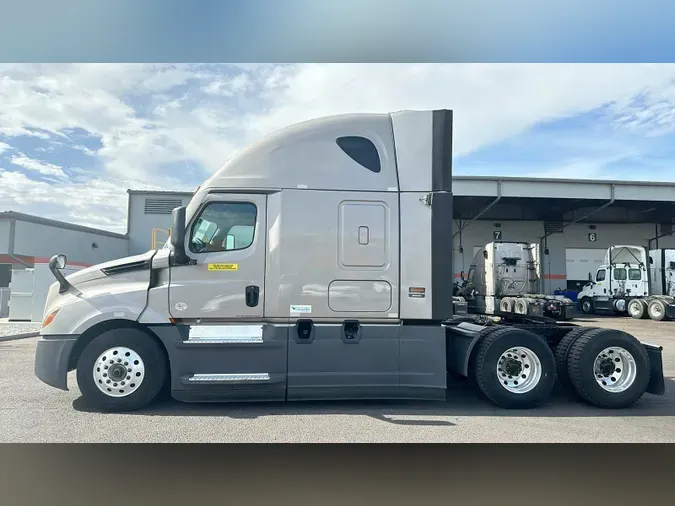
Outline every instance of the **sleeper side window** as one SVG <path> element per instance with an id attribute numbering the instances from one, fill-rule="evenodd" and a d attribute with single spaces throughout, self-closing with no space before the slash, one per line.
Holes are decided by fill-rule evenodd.
<path id="1" fill-rule="evenodd" d="M 209 204 L 204 208 L 192 227 L 189 245 L 190 250 L 194 253 L 220 252 L 227 251 L 242 250 L 251 246 L 254 240 L 257 214 L 257 209 L 254 204 L 247 202 L 215 202 Z"/>
<path id="2" fill-rule="evenodd" d="M 336 141 L 337 145 L 351 158 L 365 168 L 375 173 L 381 172 L 381 161 L 376 146 L 368 139 L 364 137 L 352 136 L 339 137 Z"/>

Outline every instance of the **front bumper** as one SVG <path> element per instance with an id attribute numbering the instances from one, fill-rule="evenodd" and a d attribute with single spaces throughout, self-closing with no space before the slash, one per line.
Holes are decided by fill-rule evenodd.
<path id="1" fill-rule="evenodd" d="M 38 340 L 35 359 L 35 375 L 43 382 L 53 387 L 63 390 L 68 390 L 67 385 L 67 375 L 69 371 L 69 359 L 78 337 L 68 336 L 44 336 Z"/>

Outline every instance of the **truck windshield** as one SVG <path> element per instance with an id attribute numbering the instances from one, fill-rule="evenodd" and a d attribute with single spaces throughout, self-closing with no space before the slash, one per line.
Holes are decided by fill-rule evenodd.
<path id="1" fill-rule="evenodd" d="M 628 276 L 629 276 L 629 280 L 634 281 L 642 280 L 641 279 L 641 270 L 639 269 L 629 269 Z"/>
<path id="2" fill-rule="evenodd" d="M 627 270 L 624 268 L 615 268 L 614 271 L 614 279 L 617 280 L 622 281 L 627 279 Z"/>

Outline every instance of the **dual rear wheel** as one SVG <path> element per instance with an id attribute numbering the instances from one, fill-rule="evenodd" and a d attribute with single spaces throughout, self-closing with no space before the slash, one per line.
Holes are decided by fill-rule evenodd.
<path id="1" fill-rule="evenodd" d="M 487 329 L 477 345 L 473 371 L 477 385 L 483 394 L 496 404 L 505 408 L 530 408 L 538 406 L 548 399 L 553 389 L 557 377 L 562 385 L 582 401 L 602 408 L 623 408 L 633 404 L 646 392 L 650 377 L 650 365 L 646 350 L 639 341 L 627 333 L 615 330 L 584 327 L 575 328 L 559 343 L 554 352 L 543 338 L 529 331 L 512 327 Z"/>

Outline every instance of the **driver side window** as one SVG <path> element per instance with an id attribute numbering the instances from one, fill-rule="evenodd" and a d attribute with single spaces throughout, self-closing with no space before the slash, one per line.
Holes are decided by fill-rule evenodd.
<path id="1" fill-rule="evenodd" d="M 606 276 L 606 272 L 605 269 L 602 269 L 597 271 L 596 280 L 598 282 L 604 281 Z"/>
<path id="2" fill-rule="evenodd" d="M 221 252 L 227 251 L 242 250 L 250 247 L 254 240 L 257 211 L 255 204 L 247 202 L 215 202 L 209 204 L 205 207 L 192 227 L 190 236 L 189 249 L 194 253 Z"/>

